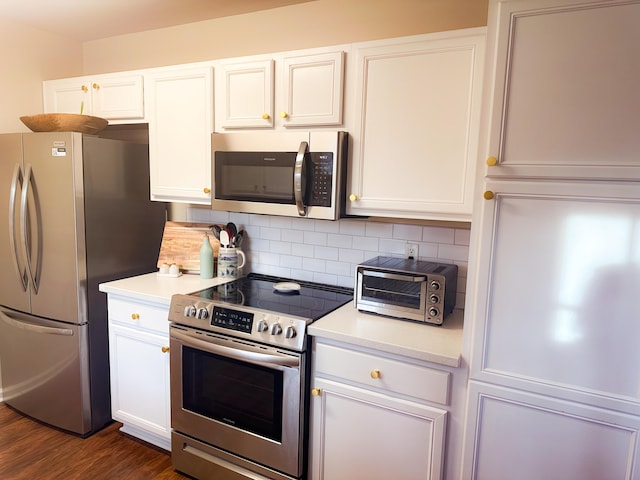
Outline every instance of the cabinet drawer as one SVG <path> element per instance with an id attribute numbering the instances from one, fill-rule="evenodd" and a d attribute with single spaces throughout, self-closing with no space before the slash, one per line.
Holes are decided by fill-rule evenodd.
<path id="1" fill-rule="evenodd" d="M 324 374 L 339 377 L 354 382 L 400 394 L 406 395 L 445 405 L 449 404 L 449 393 L 450 373 L 412 364 L 407 363 L 362 352 L 353 351 L 331 345 L 317 343 L 315 349 L 315 364 L 314 369 L 317 374 Z"/>
<path id="2" fill-rule="evenodd" d="M 108 313 L 110 321 L 133 328 L 137 328 L 168 335 L 169 331 L 168 311 L 168 307 L 154 305 L 138 302 L 122 300 L 122 299 L 109 297 L 108 302 Z"/>

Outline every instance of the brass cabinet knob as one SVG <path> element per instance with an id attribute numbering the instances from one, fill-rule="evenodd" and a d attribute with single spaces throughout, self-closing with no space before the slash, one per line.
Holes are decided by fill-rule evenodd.
<path id="1" fill-rule="evenodd" d="M 376 369 L 375 369 L 370 372 L 371 379 L 378 379 L 381 377 L 381 373 L 380 370 Z"/>
<path id="2" fill-rule="evenodd" d="M 83 92 L 87 92 L 88 91 L 88 87 L 86 85 L 82 85 L 81 88 L 81 89 Z"/>
<path id="3" fill-rule="evenodd" d="M 203 190 L 203 191 L 205 194 L 209 194 L 211 192 L 210 188 L 206 187 Z"/>
<path id="4" fill-rule="evenodd" d="M 490 156 L 486 161 L 487 166 L 495 166 L 497 163 L 497 158 L 493 156 Z"/>
<path id="5" fill-rule="evenodd" d="M 483 196 L 486 200 L 490 200 L 494 198 L 494 192 L 490 191 L 485 191 L 483 195 Z"/>
<path id="6" fill-rule="evenodd" d="M 170 351 L 170 347 L 168 346 L 162 346 L 161 349 L 162 353 L 166 353 Z"/>
<path id="7" fill-rule="evenodd" d="M 281 112 L 280 113 L 280 117 L 282 118 L 286 118 L 288 117 L 288 113 L 283 111 Z"/>
<path id="8" fill-rule="evenodd" d="M 96 83 L 94 83 L 93 82 L 92 87 L 94 90 L 98 90 L 100 89 L 100 85 Z"/>
<path id="9" fill-rule="evenodd" d="M 313 388 L 311 391 L 311 395 L 314 396 L 320 396 L 321 394 L 321 389 L 317 388 Z"/>
<path id="10" fill-rule="evenodd" d="M 263 113 L 262 115 L 262 119 L 266 120 L 270 119 L 270 115 L 267 113 Z"/>
<path id="11" fill-rule="evenodd" d="M 141 316 L 137 313 L 132 313 L 131 315 L 131 319 L 134 320 L 138 320 L 140 317 Z"/>
<path id="12" fill-rule="evenodd" d="M 353 202 L 353 201 L 357 201 L 358 200 L 358 196 L 354 194 L 350 194 L 349 196 L 349 200 Z"/>

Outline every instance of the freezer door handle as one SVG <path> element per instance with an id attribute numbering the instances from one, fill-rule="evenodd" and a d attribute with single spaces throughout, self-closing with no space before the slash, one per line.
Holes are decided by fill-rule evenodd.
<path id="1" fill-rule="evenodd" d="M 28 323 L 17 320 L 11 318 L 6 314 L 1 314 L 0 319 L 10 326 L 32 332 L 42 334 L 58 335 L 69 336 L 73 336 L 73 330 L 65 328 L 50 327 Z"/>
<path id="2" fill-rule="evenodd" d="M 23 239 L 23 249 L 26 260 L 26 266 L 33 289 L 34 293 L 37 294 L 40 281 L 42 266 L 42 219 L 37 189 L 35 181 L 32 172 L 32 166 L 29 164 L 26 169 L 21 201 L 21 220 Z M 36 224 L 35 239 L 32 240 L 30 229 L 30 222 L 28 206 L 29 193 L 31 190 L 34 201 L 34 211 L 36 219 Z M 31 247 L 32 241 L 36 241 L 36 264 L 34 269 L 31 253 Z"/>
<path id="3" fill-rule="evenodd" d="M 28 287 L 28 281 L 29 281 L 26 267 L 21 265 L 21 258 L 18 249 L 18 240 L 17 236 L 18 230 L 14 220 L 16 211 L 16 199 L 18 196 L 19 188 L 22 189 L 24 182 L 23 172 L 19 164 L 16 164 L 12 178 L 10 190 L 9 221 L 10 244 L 13 254 L 13 263 L 17 274 L 21 282 L 23 290 L 26 291 Z"/>

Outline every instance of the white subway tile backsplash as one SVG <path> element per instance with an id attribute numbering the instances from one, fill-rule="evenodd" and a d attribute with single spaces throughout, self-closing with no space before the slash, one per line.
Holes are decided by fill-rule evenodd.
<path id="1" fill-rule="evenodd" d="M 343 219 L 336 221 L 316 220 L 237 213 L 219 212 L 199 207 L 192 207 L 187 210 L 187 221 L 223 224 L 230 220 L 247 232 L 242 248 L 248 256 L 248 271 L 296 279 L 337 285 L 353 288 L 357 264 L 379 255 L 404 257 L 406 243 L 416 243 L 419 247 L 419 260 L 452 262 L 458 265 L 457 306 L 464 306 L 467 266 L 469 251 L 469 229 L 371 221 L 364 219 Z"/>
<path id="2" fill-rule="evenodd" d="M 368 236 L 382 238 L 391 238 L 393 234 L 393 224 L 389 223 L 377 222 L 367 222 L 365 226 L 365 235 Z"/>
<path id="3" fill-rule="evenodd" d="M 423 239 L 423 227 L 416 225 L 410 225 L 396 224 L 393 228 L 393 239 L 402 239 L 407 240 L 418 241 Z"/>
<path id="4" fill-rule="evenodd" d="M 365 235 L 366 222 L 359 220 L 353 220 L 345 219 L 339 221 L 339 229 L 340 233 L 350 235 Z"/>
<path id="5" fill-rule="evenodd" d="M 330 247 L 316 246 L 314 250 L 314 257 L 319 259 L 328 260 L 338 260 L 338 248 L 334 247 Z"/>
<path id="6" fill-rule="evenodd" d="M 334 234 L 328 234 L 327 239 L 327 245 L 333 247 L 348 248 L 352 247 L 353 238 L 355 238 L 350 235 Z"/>
<path id="7" fill-rule="evenodd" d="M 352 239 L 352 248 L 361 250 L 370 251 L 378 251 L 379 247 L 379 238 L 363 236 L 353 236 Z"/>
<path id="8" fill-rule="evenodd" d="M 303 237 L 303 242 L 308 245 L 312 245 L 327 246 L 327 240 L 328 234 L 323 232 L 305 231 Z"/>

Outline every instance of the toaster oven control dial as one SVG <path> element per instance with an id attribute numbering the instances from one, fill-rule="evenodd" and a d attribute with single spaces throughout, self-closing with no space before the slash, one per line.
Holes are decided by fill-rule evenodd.
<path id="1" fill-rule="evenodd" d="M 430 303 L 435 304 L 439 303 L 440 299 L 438 295 L 434 294 L 431 294 L 429 298 Z"/>
<path id="2" fill-rule="evenodd" d="M 440 313 L 438 309 L 434 307 L 430 307 L 432 308 L 429 308 L 429 315 L 432 317 L 437 317 L 439 314 Z"/>
<path id="3" fill-rule="evenodd" d="M 276 322 L 272 324 L 271 327 L 270 331 L 271 335 L 278 335 L 282 333 L 282 328 L 280 324 L 281 323 Z"/>
<path id="4" fill-rule="evenodd" d="M 435 280 L 434 280 L 430 282 L 430 288 L 435 291 L 440 290 L 441 286 L 439 282 Z"/>

